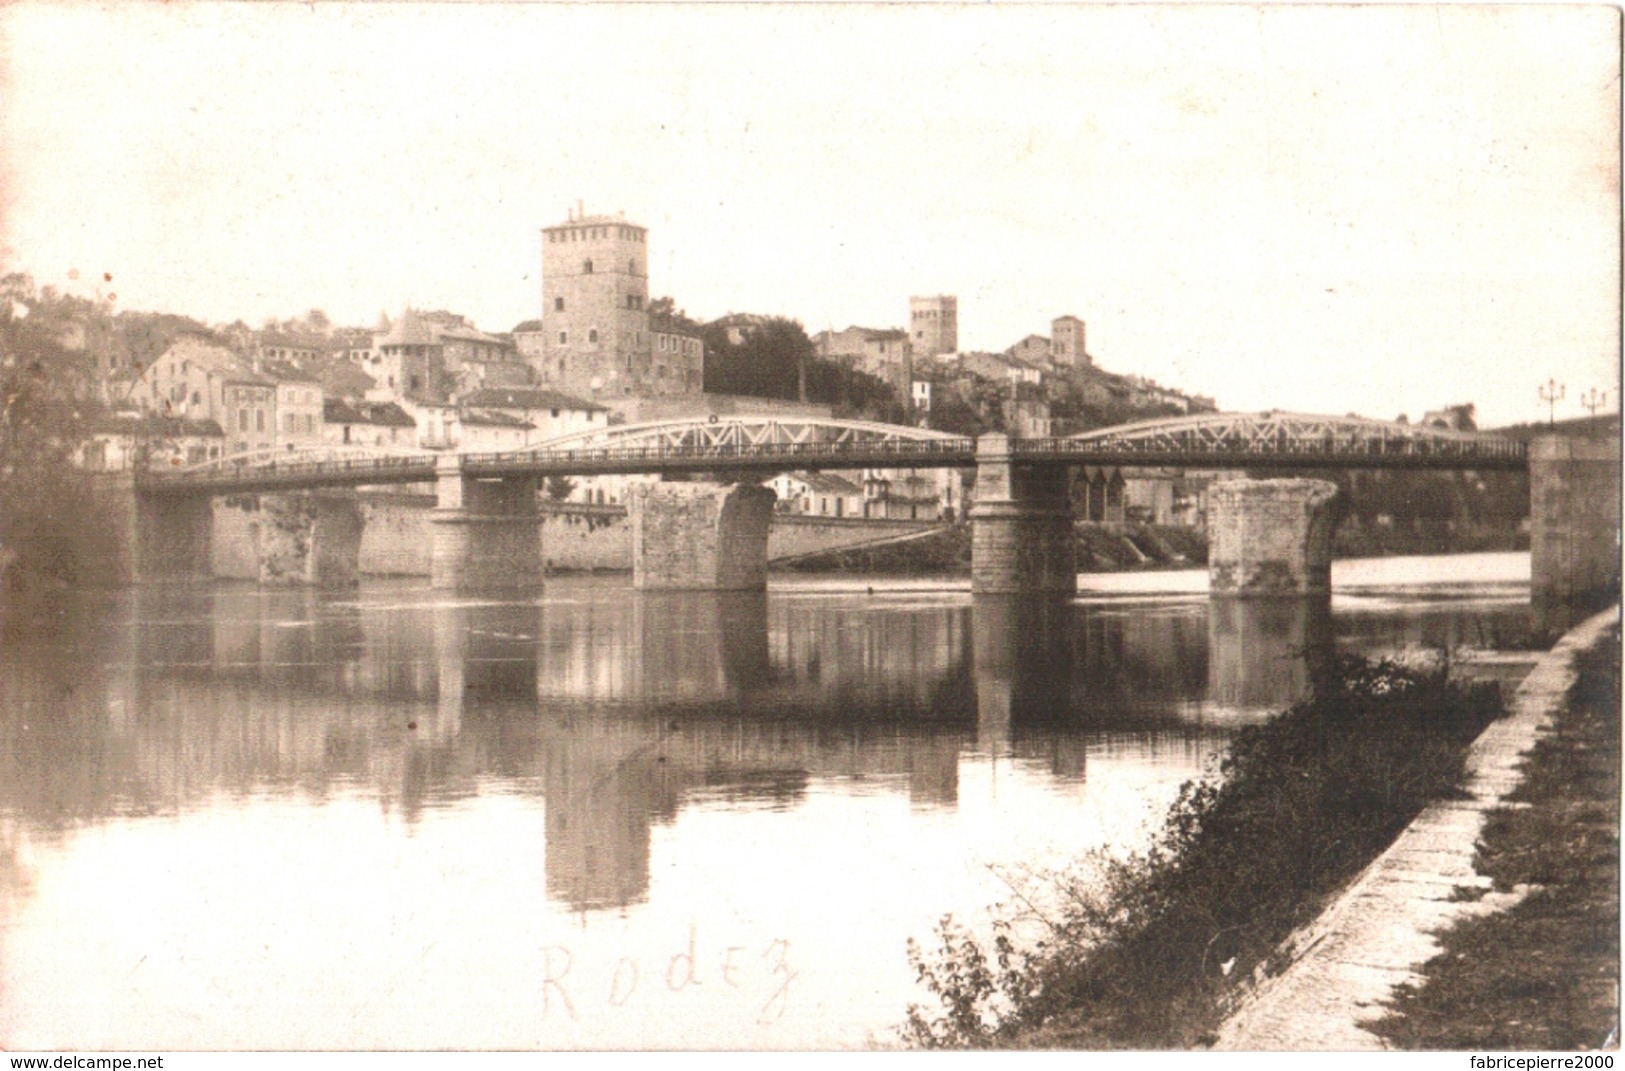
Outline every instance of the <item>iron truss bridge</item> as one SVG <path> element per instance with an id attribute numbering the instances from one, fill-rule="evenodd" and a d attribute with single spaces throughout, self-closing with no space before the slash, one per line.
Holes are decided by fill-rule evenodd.
<path id="1" fill-rule="evenodd" d="M 540 474 L 577 475 L 652 473 L 687 473 L 969 466 L 975 462 L 975 439 L 924 429 L 872 422 L 828 419 L 778 419 L 741 417 L 697 419 L 611 426 L 554 438 L 520 451 L 463 454 L 463 471 L 476 475 Z"/>
<path id="2" fill-rule="evenodd" d="M 857 421 L 737 417 L 610 426 L 559 437 L 519 450 L 461 454 L 341 447 L 235 455 L 195 465 L 142 472 L 137 481 L 147 493 L 224 493 L 429 482 L 435 479 L 436 468 L 453 460 L 464 476 L 763 473 L 803 470 L 969 467 L 977 462 L 976 440 L 917 428 Z M 1010 459 L 1018 464 L 1223 469 L 1329 469 L 1344 468 L 1521 470 L 1527 467 L 1526 444 L 1500 437 L 1348 417 L 1327 417 L 1270 412 L 1259 414 L 1208 414 L 1154 420 L 1102 429 L 1067 438 L 1010 440 Z"/>
<path id="3" fill-rule="evenodd" d="M 1492 434 L 1462 432 L 1355 417 L 1331 417 L 1270 411 L 1262 413 L 1214 413 L 1158 419 L 1100 429 L 1068 438 L 1012 441 L 1012 455 L 1027 462 L 1074 462 L 1098 465 L 1157 466 L 1202 469 L 1403 469 L 1526 470 L 1527 444 Z"/>
<path id="4" fill-rule="evenodd" d="M 146 493 L 187 494 L 201 492 L 220 494 L 433 482 L 439 454 L 431 451 L 350 446 L 325 446 L 293 451 L 270 450 L 242 453 L 193 464 L 151 468 L 137 472 L 136 485 Z"/>

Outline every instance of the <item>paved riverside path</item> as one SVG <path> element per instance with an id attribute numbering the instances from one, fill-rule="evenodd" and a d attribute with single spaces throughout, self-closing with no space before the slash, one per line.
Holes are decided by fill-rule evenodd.
<path id="1" fill-rule="evenodd" d="M 1500 806 L 1523 779 L 1518 765 L 1561 708 L 1576 675 L 1575 656 L 1596 644 L 1619 613 L 1618 607 L 1592 617 L 1571 631 L 1537 661 L 1514 695 L 1509 715 L 1491 724 L 1472 745 L 1466 760 L 1466 798 L 1428 806 L 1316 921 L 1287 940 L 1292 961 L 1285 971 L 1259 985 L 1220 1028 L 1214 1048 L 1226 1050 L 1379 1050 L 1387 1047 L 1382 1039 L 1361 1026 L 1383 1016 L 1385 1002 L 1396 985 L 1420 980 L 1419 968 L 1441 949 L 1432 935 L 1459 918 L 1507 909 L 1528 893 L 1525 887 L 1502 893 L 1489 891 L 1478 901 L 1451 901 L 1452 890 L 1462 886 L 1489 890 L 1492 882 L 1474 869 L 1475 846 L 1488 812 Z"/>

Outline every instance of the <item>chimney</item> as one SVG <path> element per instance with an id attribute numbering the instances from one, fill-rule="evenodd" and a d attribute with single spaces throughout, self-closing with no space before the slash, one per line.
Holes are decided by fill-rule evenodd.
<path id="1" fill-rule="evenodd" d="M 577 206 L 577 216 L 578 220 L 584 220 L 585 216 L 584 205 L 584 200 L 578 199 Z"/>

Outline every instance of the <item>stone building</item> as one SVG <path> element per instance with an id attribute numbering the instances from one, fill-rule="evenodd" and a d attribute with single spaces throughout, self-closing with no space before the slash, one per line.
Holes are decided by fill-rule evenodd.
<path id="1" fill-rule="evenodd" d="M 260 370 L 275 382 L 275 446 L 289 450 L 314 446 L 322 441 L 324 417 L 323 391 L 316 377 L 285 361 L 265 361 Z"/>
<path id="2" fill-rule="evenodd" d="M 648 230 L 619 216 L 587 215 L 579 208 L 570 212 L 566 222 L 542 229 L 542 343 L 538 362 L 534 342 L 525 342 L 525 350 L 542 384 L 591 398 L 609 398 L 668 392 L 658 388 L 654 375 L 653 346 L 649 321 Z"/>
<path id="3" fill-rule="evenodd" d="M 1074 315 L 1064 315 L 1052 320 L 1052 332 L 1050 362 L 1058 368 L 1081 368 L 1089 365 L 1091 361 L 1086 351 L 1086 334 L 1084 321 Z"/>
<path id="4" fill-rule="evenodd" d="M 227 454 L 272 448 L 277 442 L 278 380 L 255 369 L 248 361 L 229 350 L 193 336 L 181 336 L 132 381 L 127 399 L 145 411 L 162 417 L 214 422 L 224 430 Z"/>
<path id="5" fill-rule="evenodd" d="M 697 393 L 703 389 L 704 366 L 706 349 L 702 330 L 684 317 L 656 313 L 650 317 L 651 353 L 654 385 L 658 394 Z"/>
<path id="6" fill-rule="evenodd" d="M 912 346 L 908 332 L 898 329 L 877 329 L 853 325 L 843 331 L 823 330 L 811 339 L 819 357 L 838 361 L 867 374 L 891 381 L 905 375 L 911 368 Z"/>
<path id="7" fill-rule="evenodd" d="M 517 389 L 485 388 L 463 396 L 460 401 L 465 410 L 475 409 L 490 413 L 504 414 L 532 427 L 536 433 L 527 441 L 539 441 L 557 436 L 605 427 L 608 423 L 608 412 L 603 406 L 547 389 Z"/>
<path id="8" fill-rule="evenodd" d="M 1048 364 L 1052 359 L 1053 344 L 1050 338 L 1035 334 L 1030 334 L 1004 351 L 1004 355 L 1020 359 L 1027 362 Z"/>
<path id="9" fill-rule="evenodd" d="M 443 402 L 460 390 L 473 389 L 486 384 L 516 385 L 528 383 L 530 375 L 513 341 L 479 331 L 467 318 L 445 311 L 420 311 L 408 307 L 395 322 L 383 326 L 375 336 L 368 370 L 383 391 L 394 397 L 405 397 L 426 402 Z"/>
<path id="10" fill-rule="evenodd" d="M 939 354 L 956 352 L 958 348 L 957 319 L 957 297 L 949 295 L 910 297 L 910 335 L 914 355 L 918 357 L 931 357 Z"/>
<path id="11" fill-rule="evenodd" d="M 417 426 L 415 420 L 399 406 L 391 402 L 351 401 L 332 398 L 324 401 L 322 438 L 324 442 L 333 445 L 353 445 L 410 448 L 417 446 Z"/>

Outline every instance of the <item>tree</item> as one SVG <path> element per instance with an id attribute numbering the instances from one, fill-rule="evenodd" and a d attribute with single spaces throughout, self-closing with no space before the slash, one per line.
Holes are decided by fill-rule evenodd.
<path id="1" fill-rule="evenodd" d="M 90 478 L 74 464 L 93 413 L 94 361 L 84 350 L 69 348 L 62 340 L 94 310 L 94 304 L 48 291 L 36 292 L 28 276 L 8 275 L 0 280 L 0 598 L 4 603 L 8 625 L 30 628 L 59 617 L 60 593 L 72 585 L 94 579 L 100 566 L 110 560 L 109 525 L 102 523 Z"/>
<path id="2" fill-rule="evenodd" d="M 567 499 L 577 486 L 575 480 L 565 475 L 554 475 L 547 478 L 545 488 L 548 495 L 551 499 L 562 502 Z"/>
<path id="3" fill-rule="evenodd" d="M 707 354 L 705 385 L 707 391 L 788 400 L 803 396 L 806 371 L 813 358 L 814 347 L 800 322 L 785 318 L 773 318 L 753 328 L 737 346 L 729 340 L 726 329 L 719 324 L 708 325 L 704 330 Z"/>

